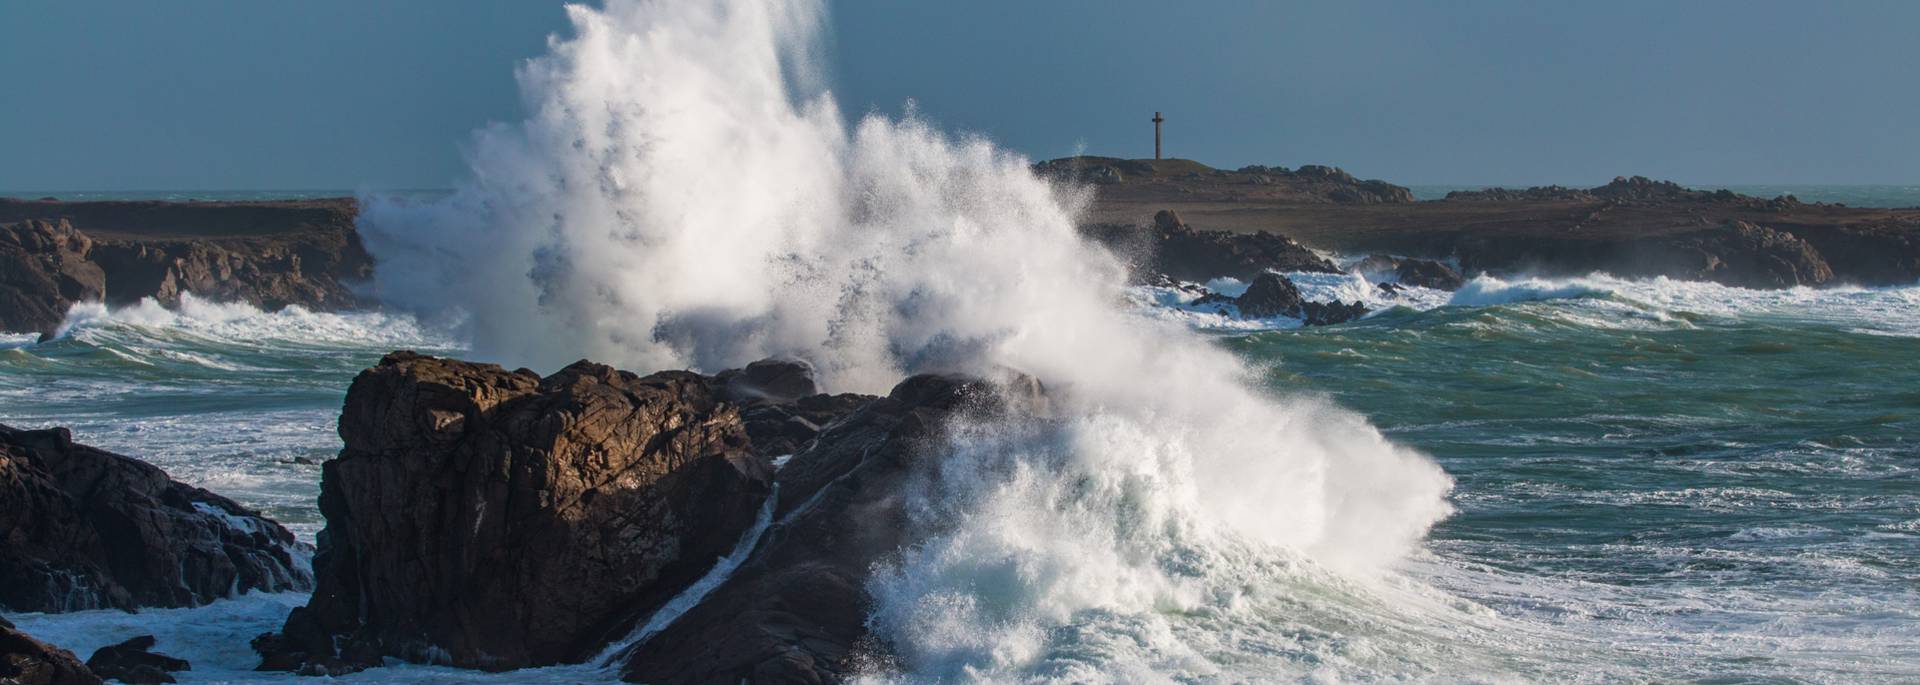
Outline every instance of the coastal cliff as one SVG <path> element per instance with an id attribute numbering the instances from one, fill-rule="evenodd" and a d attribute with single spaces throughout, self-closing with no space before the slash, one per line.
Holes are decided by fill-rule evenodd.
<path id="1" fill-rule="evenodd" d="M 343 199 L 255 202 L 71 202 L 0 199 L 0 331 L 51 333 L 60 325 L 68 308 L 76 302 L 103 301 L 111 305 L 131 304 L 150 297 L 167 306 L 177 305 L 185 292 L 216 301 L 240 301 L 271 310 L 293 305 L 318 310 L 350 309 L 364 303 L 352 286 L 371 277 L 373 261 L 354 230 L 356 208 L 353 200 Z"/>

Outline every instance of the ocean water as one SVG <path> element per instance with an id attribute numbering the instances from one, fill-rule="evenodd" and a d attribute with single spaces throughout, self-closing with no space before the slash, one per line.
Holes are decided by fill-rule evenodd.
<path id="1" fill-rule="evenodd" d="M 447 194 L 362 193 L 359 229 L 375 259 L 381 311 L 326 315 L 187 300 L 180 309 L 79 307 L 56 339 L 0 338 L 0 420 L 27 426 L 73 425 L 80 440 L 149 459 L 183 478 L 261 508 L 310 537 L 316 529 L 317 461 L 340 448 L 332 426 L 351 376 L 389 350 L 409 347 L 549 371 L 584 356 L 630 369 L 693 368 L 710 372 L 778 354 L 811 361 L 827 391 L 883 392 L 907 373 L 943 371 L 1035 377 L 1049 389 L 1045 414 L 954 425 L 901 499 L 912 543 L 873 568 L 869 627 L 895 657 L 856 674 L 871 683 L 1010 682 L 1910 682 L 1920 679 L 1920 494 L 1914 445 L 1920 288 L 1749 291 L 1660 280 L 1479 278 L 1455 294 L 1416 290 L 1391 298 L 1359 276 L 1298 275 L 1310 297 L 1368 300 L 1380 313 L 1342 326 L 1303 328 L 1289 320 L 1237 321 L 1177 290 L 1128 288 L 1124 264 L 1077 237 L 1091 194 L 1032 176 L 1029 161 L 976 136 L 951 136 L 914 115 L 845 117 L 820 78 L 826 6 L 816 0 L 613 0 L 568 9 L 574 28 L 516 71 L 527 117 L 477 131 L 465 150 L 471 173 Z M 195 666 L 182 682 L 292 682 L 290 675 L 254 673 L 245 641 L 276 626 L 298 596 L 246 596 L 188 610 L 8 616 L 27 631 L 81 652 L 148 631 Z M 590 664 L 489 675 L 405 664 L 346 677 L 357 682 L 610 682 L 612 673 Z M 700 585 L 710 587 L 753 546 L 751 538 Z M 671 611 L 646 622 L 671 629 Z"/>
<path id="2" fill-rule="evenodd" d="M 1391 441 L 1430 455 L 1454 480 L 1452 515 L 1435 525 L 1417 549 L 1384 575 L 1355 579 L 1260 550 L 1210 550 L 1193 563 L 1220 565 L 1240 586 L 1231 601 L 1203 602 L 1161 626 L 1121 612 L 1090 612 L 1061 627 L 1012 679 L 1231 681 L 1238 679 L 1329 682 L 1911 682 L 1920 678 L 1920 442 L 1920 288 L 1748 291 L 1706 284 L 1593 278 L 1555 281 L 1479 279 L 1455 295 L 1419 290 L 1358 323 L 1304 329 L 1287 320 L 1232 324 L 1160 301 L 1166 294 L 1136 289 L 1132 314 L 1144 322 L 1177 318 L 1259 369 L 1264 388 L 1280 397 L 1318 396 L 1361 413 Z M 43 344 L 15 335 L 0 345 L 0 397 L 11 425 L 71 425 L 80 440 L 149 459 L 181 478 L 259 507 L 311 539 L 316 525 L 317 461 L 339 449 L 334 422 L 348 380 L 391 348 L 462 354 L 453 337 L 401 315 L 274 312 L 189 300 L 181 310 L 77 308 L 63 337 Z M 182 682 L 284 682 L 292 678 L 252 673 L 247 638 L 275 627 L 302 597 L 255 595 L 196 609 L 9 616 L 24 628 L 81 652 L 140 633 L 158 633 L 162 648 L 195 661 Z M 582 666 L 490 676 L 434 667 L 406 666 L 349 677 L 370 682 L 493 682 L 611 680 L 611 674 Z M 1297 273 L 1311 297 L 1354 293 L 1344 279 Z M 933 680 L 969 680 L 949 671 Z"/>

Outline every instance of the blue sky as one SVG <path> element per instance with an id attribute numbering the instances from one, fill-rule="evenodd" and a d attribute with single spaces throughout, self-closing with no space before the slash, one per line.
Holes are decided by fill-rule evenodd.
<path id="1" fill-rule="evenodd" d="M 1219 165 L 1324 163 L 1402 183 L 1596 183 L 1633 173 L 1697 183 L 1917 183 L 1920 171 L 1920 2 L 1481 2 L 1063 1 L 887 2 L 860 0 L 833 5 L 832 85 L 848 113 L 896 112 L 912 97 L 922 113 L 948 129 L 982 133 L 1038 159 L 1075 153 L 1150 156 L 1152 111 L 1166 112 L 1168 153 Z M 543 51 L 545 35 L 566 29 L 558 1 L 338 0 L 323 3 L 191 0 L 4 0 L 0 13 L 0 190 L 446 187 L 463 173 L 458 146 L 480 124 L 519 119 L 512 66 Z"/>

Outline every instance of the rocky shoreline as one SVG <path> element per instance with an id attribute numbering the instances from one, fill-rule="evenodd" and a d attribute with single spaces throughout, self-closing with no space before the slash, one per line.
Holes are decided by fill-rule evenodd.
<path id="1" fill-rule="evenodd" d="M 1790 196 L 1764 199 L 1629 176 L 1587 190 L 1554 186 L 1455 192 L 1441 200 L 1416 201 L 1408 189 L 1378 180 L 1362 180 L 1334 167 L 1214 169 L 1190 160 L 1132 160 L 1084 156 L 1036 164 L 1041 175 L 1093 189 L 1093 203 L 1082 234 L 1124 257 L 1143 281 L 1160 276 L 1193 283 L 1224 276 L 1249 282 L 1264 272 L 1339 272 L 1320 252 L 1391 255 L 1447 265 L 1462 274 L 1572 276 L 1602 271 L 1625 277 L 1665 277 L 1755 288 L 1843 285 L 1904 285 L 1920 281 L 1920 208 L 1887 209 L 1800 202 Z M 231 202 L 0 200 L 0 332 L 52 334 L 74 303 L 97 301 L 120 307 L 149 297 L 171 307 L 188 293 L 210 300 L 244 302 L 270 310 L 294 305 L 314 310 L 351 309 L 369 304 L 374 261 L 355 229 L 354 199 Z"/>
<path id="2" fill-rule="evenodd" d="M 291 577 L 297 588 L 236 583 L 233 591 L 312 589 L 310 601 L 289 614 L 282 630 L 253 639 L 263 669 L 333 676 L 402 661 L 495 671 L 602 659 L 629 681 L 661 684 L 720 682 L 839 682 L 861 664 L 885 659 L 885 645 L 868 635 L 868 575 L 905 543 L 904 491 L 912 478 L 937 477 L 935 446 L 952 417 L 1045 416 L 1045 390 L 1015 374 L 997 380 L 935 375 L 908 377 L 884 397 L 816 393 L 808 366 L 773 359 L 711 376 L 676 370 L 640 376 L 583 360 L 544 378 L 527 371 L 395 351 L 354 380 L 339 421 L 345 448 L 323 466 L 321 505 L 326 521 L 311 576 Z M 11 538 L 51 529 L 30 521 L 59 520 L 73 503 L 35 490 L 102 483 L 65 465 L 95 463 L 165 481 L 156 467 L 72 443 L 64 429 L 5 431 L 4 529 Z M 149 650 L 150 637 L 106 648 L 86 663 L 6 627 L 0 633 L 0 665 L 48 683 L 92 683 L 112 672 L 154 675 L 191 666 Z M 114 581 L 135 588 L 158 584 L 210 587 L 228 577 L 208 564 L 174 564 L 168 550 L 208 538 L 181 522 L 111 561 L 127 567 Z M 125 594 L 126 603 L 49 603 L 30 593 L 0 603 L 8 611 L 190 605 L 209 598 Z M 50 578 L 75 565 L 50 545 L 8 545 L 7 563 Z M 117 512 L 168 506 L 137 487 L 88 490 L 93 512 Z M 246 511 L 221 511 L 226 518 L 245 516 L 261 548 L 281 549 L 283 529 Z M 217 496 L 195 490 L 180 496 L 221 503 Z M 731 550 L 734 566 L 714 571 Z"/>
<path id="3" fill-rule="evenodd" d="M 72 304 L 92 301 L 117 306 L 132 304 L 149 297 L 166 306 L 177 305 L 185 293 L 216 301 L 239 301 L 271 310 L 296 305 L 314 310 L 349 309 L 366 303 L 357 288 L 371 277 L 373 262 L 355 230 L 356 204 L 350 199 L 250 202 L 70 202 L 0 199 L 0 331 L 54 333 Z"/>

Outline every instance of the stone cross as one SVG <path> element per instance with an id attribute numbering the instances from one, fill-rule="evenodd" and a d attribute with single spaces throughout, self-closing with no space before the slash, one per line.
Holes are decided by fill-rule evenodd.
<path id="1" fill-rule="evenodd" d="M 1156 111 L 1152 120 L 1155 126 L 1155 159 L 1158 160 L 1162 158 L 1161 147 L 1161 127 L 1163 120 L 1160 112 Z"/>

